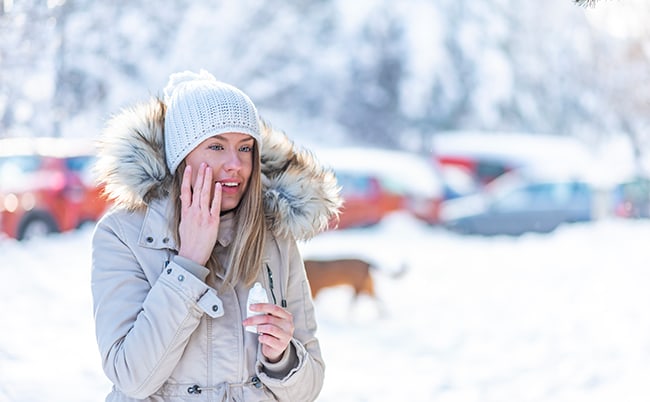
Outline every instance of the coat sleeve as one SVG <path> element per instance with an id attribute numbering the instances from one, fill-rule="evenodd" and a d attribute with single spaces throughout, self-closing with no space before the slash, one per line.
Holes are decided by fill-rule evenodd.
<path id="1" fill-rule="evenodd" d="M 270 375 L 265 371 L 263 362 L 258 363 L 257 369 L 259 378 L 275 395 L 279 401 L 312 401 L 316 399 L 321 390 L 323 385 L 325 365 L 321 353 L 319 341 L 316 337 L 317 324 L 315 318 L 314 307 L 302 259 L 295 241 L 290 239 L 284 244 L 280 243 L 280 248 L 284 258 L 288 261 L 288 271 L 282 271 L 288 274 L 286 292 L 287 308 L 293 315 L 295 329 L 293 338 L 290 345 L 291 353 L 295 353 L 294 364 L 285 375 L 279 378 Z"/>
<path id="2" fill-rule="evenodd" d="M 119 390 L 130 397 L 141 399 L 153 394 L 168 378 L 179 360 L 190 337 L 199 324 L 203 311 L 196 302 L 207 294 L 209 289 L 205 283 L 173 261 L 165 267 L 157 268 L 162 272 L 154 284 L 146 275 L 137 254 L 129 244 L 138 244 L 127 239 L 120 220 L 109 215 L 99 222 L 93 235 L 91 286 L 93 298 L 96 336 L 105 373 Z"/>

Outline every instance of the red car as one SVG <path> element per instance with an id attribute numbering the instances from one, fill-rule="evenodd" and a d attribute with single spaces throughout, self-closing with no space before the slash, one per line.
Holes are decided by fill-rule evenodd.
<path id="1" fill-rule="evenodd" d="M 368 226 L 378 223 L 388 214 L 398 211 L 407 211 L 417 218 L 431 224 L 439 224 L 439 208 L 444 195 L 443 181 L 434 164 L 424 158 L 413 153 L 402 151 L 354 147 L 344 147 L 332 149 L 317 149 L 315 153 L 320 160 L 334 170 L 340 187 L 343 202 L 338 229 Z"/>
<path id="2" fill-rule="evenodd" d="M 62 232 L 77 228 L 87 222 L 96 221 L 108 207 L 108 203 L 102 195 L 102 189 L 96 185 L 92 176 L 91 168 L 95 157 L 95 149 L 91 140 L 85 139 L 49 138 L 0 139 L 0 232 L 9 237 L 23 240 L 55 232 Z"/>
<path id="3" fill-rule="evenodd" d="M 341 171 L 336 173 L 338 183 L 341 188 L 341 195 L 343 202 L 338 222 L 333 226 L 339 229 L 370 226 L 379 223 L 386 214 L 401 209 L 403 205 L 404 201 L 400 195 L 394 194 L 387 191 L 383 187 L 379 178 L 367 173 Z"/>

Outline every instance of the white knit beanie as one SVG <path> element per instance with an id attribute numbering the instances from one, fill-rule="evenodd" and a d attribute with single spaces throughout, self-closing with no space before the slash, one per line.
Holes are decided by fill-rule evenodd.
<path id="1" fill-rule="evenodd" d="M 206 139 L 216 135 L 231 132 L 247 134 L 256 139 L 258 150 L 261 145 L 261 137 L 259 120 L 256 108 L 250 98 L 240 90 L 231 85 L 216 80 L 214 76 L 202 69 L 198 74 L 193 72 L 187 71 L 171 74 L 167 85 L 164 90 L 166 109 L 164 132 L 166 162 L 172 174 L 184 158 L 197 146 Z"/>

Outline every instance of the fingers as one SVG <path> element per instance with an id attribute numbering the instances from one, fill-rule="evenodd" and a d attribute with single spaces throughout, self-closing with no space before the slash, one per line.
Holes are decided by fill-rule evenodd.
<path id="1" fill-rule="evenodd" d="M 204 173 L 202 176 L 203 182 L 202 180 L 200 191 L 200 202 L 199 207 L 204 211 L 210 211 L 210 198 L 212 187 L 212 169 L 207 165 L 202 169 Z"/>
<path id="2" fill-rule="evenodd" d="M 245 326 L 274 326 L 279 328 L 287 332 L 293 332 L 293 317 L 290 315 L 285 318 L 278 317 L 270 314 L 263 314 L 250 317 L 243 321 Z"/>
<path id="3" fill-rule="evenodd" d="M 213 173 L 211 167 L 204 163 L 201 163 L 194 181 L 194 185 L 191 186 L 192 169 L 189 164 L 184 170 L 181 186 L 181 205 L 184 210 L 194 206 L 201 210 L 208 212 L 213 215 L 217 215 L 220 213 L 222 190 L 221 183 L 214 184 L 214 193 L 212 193 Z"/>
<path id="4" fill-rule="evenodd" d="M 292 313 L 276 305 L 269 303 L 260 303 L 250 305 L 251 310 L 266 313 L 266 314 L 253 316 L 242 321 L 245 326 L 253 325 L 257 327 L 258 336 L 258 340 L 262 346 L 262 353 L 270 361 L 278 361 L 288 346 L 295 330 Z"/>
<path id="5" fill-rule="evenodd" d="M 211 209 L 211 214 L 215 216 L 219 215 L 221 209 L 222 187 L 221 183 L 216 183 L 215 186 L 214 191 L 214 195 L 212 200 Z"/>
<path id="6" fill-rule="evenodd" d="M 276 339 L 283 343 L 286 346 L 291 337 L 290 332 L 286 331 L 285 329 L 275 325 L 267 324 L 261 324 L 257 326 L 257 331 L 258 335 L 262 336 L 266 335 L 270 336 L 265 340 L 272 342 L 273 340 L 268 338 L 272 337 Z"/>
<path id="7" fill-rule="evenodd" d="M 268 358 L 274 358 L 282 354 L 289 344 L 291 339 L 285 332 L 280 332 L 276 330 L 277 328 L 271 326 L 259 328 L 263 326 L 258 326 L 258 341 L 263 345 L 269 347 L 271 351 L 264 353 Z"/>
<path id="8" fill-rule="evenodd" d="M 202 207 L 201 202 L 203 190 L 204 179 L 206 171 L 206 167 L 205 163 L 201 163 L 200 167 L 199 167 L 193 188 L 192 201 L 192 205 L 196 206 L 200 208 Z"/>
<path id="9" fill-rule="evenodd" d="M 279 306 L 272 303 L 255 303 L 250 306 L 251 310 L 254 311 L 263 313 L 283 319 L 292 321 L 293 319 L 291 313 L 285 309 Z"/>
<path id="10" fill-rule="evenodd" d="M 192 196 L 191 183 L 192 169 L 190 165 L 187 165 L 184 171 L 182 179 L 181 188 L 181 194 L 180 196 L 182 209 L 186 209 L 190 207 L 191 203 Z"/>
<path id="11" fill-rule="evenodd" d="M 291 313 L 281 307 L 268 303 L 252 304 L 250 310 L 267 313 L 260 315 L 252 316 L 243 321 L 244 326 L 257 326 L 258 333 L 267 334 L 279 339 L 286 344 L 293 335 L 294 330 L 293 317 Z"/>

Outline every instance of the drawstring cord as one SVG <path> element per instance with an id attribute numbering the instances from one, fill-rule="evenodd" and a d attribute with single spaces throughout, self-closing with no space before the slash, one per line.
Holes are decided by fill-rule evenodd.
<path id="1" fill-rule="evenodd" d="M 263 385 L 261 381 L 258 376 L 253 376 L 249 382 L 232 384 L 230 383 L 222 383 L 215 387 L 202 387 L 196 384 L 191 386 L 187 388 L 187 394 L 200 394 L 204 391 L 216 391 L 220 392 L 222 396 L 222 400 L 235 400 L 231 393 L 233 387 L 242 387 L 252 385 L 256 388 L 260 389 Z"/>

